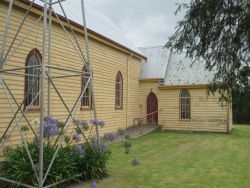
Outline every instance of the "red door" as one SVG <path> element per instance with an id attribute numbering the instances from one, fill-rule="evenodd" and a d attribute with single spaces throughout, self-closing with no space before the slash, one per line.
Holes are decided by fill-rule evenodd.
<path id="1" fill-rule="evenodd" d="M 158 101 L 156 95 L 152 92 L 148 95 L 147 100 L 147 122 L 150 123 L 154 124 L 158 124 Z"/>

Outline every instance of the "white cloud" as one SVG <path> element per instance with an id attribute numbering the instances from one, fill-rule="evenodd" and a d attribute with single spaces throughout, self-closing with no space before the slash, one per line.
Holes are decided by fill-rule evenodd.
<path id="1" fill-rule="evenodd" d="M 175 2 L 182 2 L 185 0 L 135 0 L 87 0 L 87 3 L 96 8 L 102 12 L 110 17 L 121 29 L 128 38 L 137 46 L 153 46 L 164 45 L 167 41 L 169 36 L 173 33 L 178 19 L 182 17 L 181 15 L 175 17 L 174 13 L 177 7 Z"/>

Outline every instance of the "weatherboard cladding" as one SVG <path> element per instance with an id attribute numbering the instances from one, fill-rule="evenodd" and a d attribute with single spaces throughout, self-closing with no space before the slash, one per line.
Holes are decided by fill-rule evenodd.
<path id="1" fill-rule="evenodd" d="M 168 90 L 161 90 L 158 83 L 150 83 L 146 82 L 140 84 L 140 102 L 141 106 L 142 114 L 147 114 L 147 98 L 150 92 L 152 92 L 157 96 L 158 102 L 158 122 L 161 126 L 163 130 L 201 131 L 222 132 L 228 132 L 228 126 L 232 127 L 232 113 L 229 105 L 224 105 L 223 108 L 219 102 L 218 103 L 219 94 L 217 93 L 214 95 L 207 96 L 206 89 L 198 87 L 194 88 L 190 87 L 188 89 L 190 93 L 191 99 L 191 120 L 180 120 L 180 104 L 179 95 L 182 88 L 172 88 Z"/>
<path id="2" fill-rule="evenodd" d="M 214 71 L 209 71 L 205 69 L 205 60 L 199 60 L 193 63 L 192 59 L 185 57 L 184 53 L 181 54 L 170 52 L 170 50 L 160 46 L 158 47 L 139 48 L 142 52 L 147 58 L 147 63 L 141 65 L 141 79 L 158 78 L 164 79 L 164 85 L 179 85 L 208 84 L 213 80 Z"/>
<path id="3" fill-rule="evenodd" d="M 87 3 L 85 3 L 85 9 L 87 24 L 87 28 L 108 39 L 124 47 L 129 49 L 134 52 L 139 54 L 142 55 L 142 54 L 138 48 L 129 40 L 127 38 L 119 28 L 112 21 L 109 17 L 102 13 L 98 10 Z M 67 1 L 62 1 L 61 3 L 64 9 L 69 20 L 82 26 L 83 26 L 82 12 L 81 5 L 81 0 L 65 0 Z M 56 13 L 61 16 L 64 17 L 61 9 L 58 3 L 52 6 Z M 45 4 L 41 1 L 36 0 L 34 4 L 41 6 L 41 7 Z M 31 0 L 21 0 L 24 2 L 31 2 Z"/>
<path id="4" fill-rule="evenodd" d="M 115 132 L 119 127 L 124 128 L 133 125 L 133 120 L 141 115 L 139 106 L 140 90 L 139 84 L 140 60 L 110 46 L 90 38 L 89 40 L 90 54 L 94 76 L 95 92 L 96 104 L 98 112 L 98 118 L 106 121 L 106 126 L 101 131 L 101 135 L 105 132 Z M 52 24 L 52 45 L 51 64 L 54 66 L 59 66 L 63 68 L 71 68 L 81 70 L 83 65 L 81 60 L 73 48 L 65 33 L 58 24 Z M 23 68 L 25 65 L 25 60 L 30 51 L 36 47 L 41 53 L 42 49 L 42 22 L 39 22 L 34 33 L 28 36 L 26 40 L 9 60 L 6 64 L 4 68 Z M 60 92 L 67 105 L 72 108 L 81 89 L 81 76 L 77 77 L 70 77 L 66 79 L 55 79 L 54 82 L 57 88 Z M 21 104 L 24 96 L 24 77 L 9 75 L 3 75 L 18 103 Z M 55 90 L 51 87 L 51 112 L 53 117 L 64 122 L 67 117 L 68 113 L 63 104 L 58 97 Z M 0 85 L 0 132 L 3 132 L 11 119 L 11 110 L 9 106 L 3 90 Z M 25 10 L 14 5 L 10 24 L 10 28 L 6 45 L 8 48 L 17 30 Z M 118 71 L 122 72 L 123 80 L 123 109 L 115 110 L 115 78 Z M 17 40 L 14 45 L 15 47 L 20 40 L 27 32 L 34 23 L 38 16 L 34 14 L 30 14 L 20 32 Z M 3 35 L 7 11 L 8 10 L 7 3 L 0 1 L 0 20 L 4 20 L 0 24 L 0 35 Z M 82 120 L 89 120 L 93 118 L 93 110 L 81 110 L 79 105 L 75 113 L 75 118 Z M 8 144 L 13 145 L 19 143 L 21 139 L 16 129 Z M 40 112 L 31 110 L 26 114 L 29 122 L 39 117 Z M 68 75 L 69 73 L 53 69 L 50 73 L 54 76 Z M 76 37 L 78 41 L 83 41 L 79 44 L 84 52 L 84 41 L 81 33 L 76 32 Z M 27 125 L 24 119 L 22 119 L 20 125 Z M 47 86 L 45 87 L 45 98 L 47 99 Z M 31 131 L 26 134 L 32 138 Z M 47 100 L 44 105 L 47 107 Z M 22 115 L 18 113 L 18 118 Z"/>

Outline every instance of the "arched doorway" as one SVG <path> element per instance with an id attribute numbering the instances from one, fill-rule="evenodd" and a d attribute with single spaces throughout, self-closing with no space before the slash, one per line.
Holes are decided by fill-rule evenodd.
<path id="1" fill-rule="evenodd" d="M 152 92 L 148 95 L 147 100 L 147 122 L 150 123 L 154 124 L 158 124 L 158 101 L 156 95 Z"/>

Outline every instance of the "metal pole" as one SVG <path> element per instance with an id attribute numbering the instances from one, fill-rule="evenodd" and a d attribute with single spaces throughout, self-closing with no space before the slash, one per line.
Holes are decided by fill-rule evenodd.
<path id="1" fill-rule="evenodd" d="M 50 81 L 58 96 L 62 102 L 64 106 L 67 110 L 69 114 L 65 123 L 63 127 L 63 130 L 66 125 L 70 117 L 72 118 L 73 122 L 77 127 L 80 131 L 81 130 L 79 126 L 76 122 L 75 118 L 74 120 L 74 115 L 72 113 L 74 112 L 75 108 L 79 102 L 79 101 L 82 97 L 82 96 L 85 92 L 88 84 L 91 78 L 89 78 L 88 82 L 80 96 L 78 98 L 71 111 L 70 110 L 63 99 L 61 95 L 57 89 L 55 85 L 51 79 L 48 75 L 47 71 L 46 74 L 47 74 L 49 81 Z M 60 145 L 57 145 L 57 147 L 56 152 L 55 152 L 48 168 L 44 177 L 43 181 L 44 183 L 46 179 L 53 164 L 55 159 L 56 159 L 57 154 L 60 148 Z M 81 131 L 81 133 L 83 136 L 86 142 L 87 143 L 88 143 L 93 151 L 94 151 L 90 144 L 89 144 L 88 140 L 83 132 Z M 58 140 L 60 137 L 60 135 L 59 134 L 55 141 L 54 146 L 57 144 Z M 66 128 L 65 133 L 67 132 L 68 128 Z"/>
<path id="2" fill-rule="evenodd" d="M 8 62 L 9 60 L 16 52 L 25 40 L 32 34 L 34 29 L 40 21 L 42 19 L 43 15 L 42 14 L 32 26 L 29 30 L 25 35 L 22 40 L 18 43 L 12 52 L 6 60 L 5 62 Z"/>
<path id="3" fill-rule="evenodd" d="M 89 78 L 85 87 L 78 97 L 71 110 L 68 107 L 63 99 L 61 95 L 57 89 L 55 85 L 51 79 L 49 78 L 48 78 L 50 81 L 58 96 L 67 110 L 69 114 L 65 122 L 63 128 L 62 126 L 63 130 L 71 117 L 73 121 L 76 125 L 76 121 L 75 123 L 73 112 L 74 113 L 76 107 L 79 103 L 79 102 L 86 90 L 87 86 L 89 83 L 91 79 L 92 78 Z M 55 145 L 60 137 L 60 135 L 58 135 L 56 139 L 55 138 L 55 142 L 54 145 Z M 68 128 L 64 131 L 67 132 Z M 88 141 L 86 138 L 86 142 L 88 143 Z M 84 137 L 86 136 L 84 135 L 83 135 Z"/>
<path id="4" fill-rule="evenodd" d="M 29 12 L 30 12 L 35 0 L 32 0 L 32 1 L 29 6 L 27 11 L 22 19 L 20 26 L 19 26 L 17 31 L 14 37 L 13 38 L 13 39 L 8 49 L 7 53 L 6 53 L 1 65 L 0 66 L 1 69 L 4 64 L 7 58 L 9 53 L 11 52 L 9 51 L 13 48 L 12 47 L 14 44 L 23 26 L 26 19 L 29 14 Z"/>
<path id="5" fill-rule="evenodd" d="M 81 49 L 80 45 L 78 41 L 72 28 L 68 18 L 67 17 L 67 16 L 60 1 L 58 1 L 59 4 L 63 13 L 64 17 L 65 17 L 71 32 L 76 43 L 82 56 L 85 61 L 85 63 L 87 63 L 83 53 Z"/>
<path id="6" fill-rule="evenodd" d="M 5 30 L 3 36 L 1 49 L 0 58 L 0 69 L 2 68 L 4 53 L 5 55 L 5 47 L 7 39 L 7 36 L 9 28 L 11 15 L 12 12 L 13 0 L 10 0 L 9 4 L 8 13 L 6 21 Z"/>
<path id="7" fill-rule="evenodd" d="M 27 154 L 29 158 L 31 165 L 37 179 L 38 181 L 38 178 L 34 163 L 29 151 L 27 142 L 24 136 L 18 121 L 15 117 L 16 127 L 17 127 L 21 137 L 23 143 Z M 8 94 L 7 93 L 7 89 L 8 91 L 11 95 L 13 99 L 14 99 L 12 94 L 4 81 L 2 77 L 1 79 L 1 82 L 5 95 L 6 96 L 11 110 L 11 112 L 13 117 L 15 113 L 13 108 L 12 105 L 11 101 Z"/>
<path id="8" fill-rule="evenodd" d="M 2 83 L 4 84 L 5 88 L 7 88 L 8 91 L 14 102 L 18 108 L 19 108 L 19 107 L 18 103 L 10 89 L 3 78 L 1 78 Z M 24 113 L 20 108 L 20 111 L 22 115 L 32 131 L 36 138 L 37 138 L 37 135 L 31 125 Z"/>
<path id="9" fill-rule="evenodd" d="M 8 71 L 14 71 L 26 69 L 33 68 L 39 68 L 42 66 L 40 65 L 37 65 L 33 66 L 29 66 L 18 68 L 14 68 L 4 69 L 0 70 L 0 73 Z"/>
<path id="10" fill-rule="evenodd" d="M 4 137 L 8 131 L 12 123 L 16 117 L 18 113 L 21 109 L 28 95 L 28 94 L 34 86 L 34 82 L 31 88 L 30 88 L 25 96 L 23 101 L 22 102 L 18 107 L 18 108 L 15 113 L 15 114 L 9 123 L 5 131 L 4 130 L 4 134 L 2 134 L 2 137 L 0 139 L 0 145 L 2 142 Z M 1 79 L 3 82 L 4 83 L 5 83 L 2 77 Z M 7 85 L 8 84 L 5 84 L 6 88 L 8 88 Z M 39 74 L 40 76 L 40 71 Z M 37 78 L 38 80 L 38 77 Z"/>
<path id="11" fill-rule="evenodd" d="M 94 117 L 96 119 L 97 119 L 96 104 L 95 100 L 94 87 L 93 76 L 92 65 L 90 61 L 89 48 L 88 34 L 87 30 L 87 26 L 86 17 L 85 13 L 84 0 L 81 0 L 82 13 L 84 26 L 84 33 L 85 43 L 87 55 L 87 61 L 89 70 L 91 73 L 91 90 L 93 103 Z M 97 144 L 98 147 L 99 145 L 99 127 L 97 124 L 96 128 Z"/>
<path id="12" fill-rule="evenodd" d="M 67 1 L 65 0 L 59 0 L 57 1 L 49 4 L 51 5 L 58 4 L 56 3 Z"/>
<path id="13" fill-rule="evenodd" d="M 0 176 L 0 180 L 11 183 L 16 184 L 16 185 L 25 187 L 30 188 L 36 188 L 38 187 L 32 186 L 18 182 L 11 180 L 1 177 Z"/>
<path id="14" fill-rule="evenodd" d="M 9 131 L 10 135 L 13 133 L 16 127 L 15 125 L 10 131 L 10 133 Z M 39 90 L 39 92 L 32 101 L 31 103 L 32 105 L 38 96 L 40 92 Z M 26 107 L 25 111 L 22 113 L 25 115 L 29 109 L 29 107 Z M 20 122 L 23 116 L 22 116 L 17 119 L 18 123 Z M 3 141 L 1 144 L 0 142 L 0 149 L 1 149 L 4 143 Z M 0 82 L 1 80 L 1 75 L 0 77 Z M 17 108 L 19 106 L 18 104 Z M 33 128 L 31 127 L 30 127 L 31 129 Z M 37 138 L 37 135 L 36 136 Z"/>
<path id="15" fill-rule="evenodd" d="M 51 29 L 52 21 L 52 0 L 49 0 L 49 20 L 48 35 L 48 65 L 50 66 L 51 64 L 51 31 L 52 27 Z M 48 91 L 47 96 L 48 94 L 47 98 L 48 96 L 47 103 L 47 109 L 48 107 L 47 112 L 48 116 L 52 115 L 51 114 L 50 109 L 50 100 L 51 102 L 50 96 L 50 92 L 51 94 L 50 89 L 51 91 L 50 82 L 48 78 Z M 49 66 L 48 68 L 48 76 L 50 76 L 51 72 L 50 68 Z"/>
<path id="16" fill-rule="evenodd" d="M 45 70 L 46 52 L 46 43 L 47 25 L 47 0 L 44 0 L 44 10 L 43 15 L 44 13 L 43 20 L 43 33 L 42 52 L 42 60 L 41 85 L 41 89 L 40 108 L 40 135 L 39 154 L 39 183 L 39 188 L 42 188 L 43 186 L 43 155 L 44 145 L 43 141 L 44 133 L 43 129 L 44 123 L 44 106 L 45 88 Z"/>
<path id="17" fill-rule="evenodd" d="M 76 52 L 82 60 L 85 64 L 86 63 L 85 59 L 82 55 L 77 48 L 77 46 L 75 46 L 73 39 L 72 39 L 64 25 L 60 18 L 58 16 L 56 12 L 53 8 L 52 6 L 52 10 L 57 19 L 61 26 L 63 30 L 69 39 L 72 45 L 76 51 Z"/>
<path id="18" fill-rule="evenodd" d="M 87 75 L 85 74 L 92 75 L 90 73 L 80 70 L 76 69 L 72 69 L 60 67 L 49 65 L 51 66 L 48 65 L 44 65 L 47 67 L 49 67 L 53 69 L 61 70 L 65 72 L 65 71 L 68 72 L 81 73 Z"/>
<path id="19" fill-rule="evenodd" d="M 55 76 L 50 78 L 53 79 L 57 79 L 64 78 L 77 77 L 81 76 L 85 78 L 89 78 L 85 76 L 82 76 L 82 74 L 75 74 L 73 75 L 59 76 Z"/>

